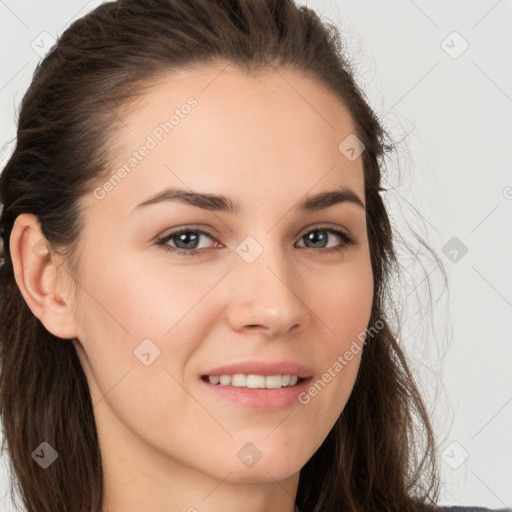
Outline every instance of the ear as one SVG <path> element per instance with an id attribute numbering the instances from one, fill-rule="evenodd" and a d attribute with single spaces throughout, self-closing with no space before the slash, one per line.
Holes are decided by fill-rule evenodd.
<path id="1" fill-rule="evenodd" d="M 51 251 L 48 242 L 42 233 L 37 216 L 25 213 L 18 216 L 14 223 L 10 238 L 10 252 L 13 265 L 15 280 L 28 306 L 49 332 L 58 337 L 71 339 L 76 338 L 78 334 L 72 313 L 72 305 L 68 301 L 67 296 L 71 297 L 70 291 L 65 287 L 62 275 L 65 271 L 63 266 L 59 272 L 58 267 L 62 265 L 63 259 Z"/>

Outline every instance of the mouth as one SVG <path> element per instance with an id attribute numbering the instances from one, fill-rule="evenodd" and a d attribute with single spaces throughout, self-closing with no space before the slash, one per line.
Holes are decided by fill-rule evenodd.
<path id="1" fill-rule="evenodd" d="M 199 374 L 205 392 L 216 400 L 227 401 L 238 406 L 250 408 L 254 411 L 265 412 L 277 411 L 299 404 L 298 397 L 306 390 L 313 378 L 313 370 L 307 366 L 291 360 L 283 360 L 278 361 L 248 360 L 235 362 L 215 368 L 205 369 Z"/>
<path id="2" fill-rule="evenodd" d="M 300 385 L 304 381 L 308 380 L 308 378 L 299 377 L 298 375 L 285 374 L 271 375 L 247 374 L 237 373 L 238 374 L 207 375 L 200 376 L 202 380 L 213 385 L 230 387 L 256 389 L 274 389 L 289 388 Z"/>

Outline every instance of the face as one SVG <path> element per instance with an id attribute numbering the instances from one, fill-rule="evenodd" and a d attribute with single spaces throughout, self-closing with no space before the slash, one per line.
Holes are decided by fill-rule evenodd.
<path id="1" fill-rule="evenodd" d="M 99 183 L 93 194 L 84 198 L 85 227 L 81 249 L 80 292 L 74 320 L 79 335 L 75 341 L 89 382 L 105 465 L 117 455 L 136 458 L 140 467 L 187 468 L 230 482 L 263 482 L 295 476 L 324 440 L 348 401 L 359 367 L 362 342 L 353 343 L 368 326 L 373 296 L 373 283 L 366 227 L 362 157 L 349 159 L 339 150 L 339 144 L 356 131 L 346 107 L 320 84 L 296 71 L 278 69 L 250 77 L 231 67 L 193 69 L 161 78 L 122 119 L 111 147 L 115 159 L 110 180 Z M 344 191 L 345 196 L 333 195 L 312 201 L 317 194 Z M 207 195 L 176 198 L 177 190 Z M 348 350 L 352 353 L 350 362 L 339 363 Z M 173 192 L 155 199 L 169 188 Z"/>

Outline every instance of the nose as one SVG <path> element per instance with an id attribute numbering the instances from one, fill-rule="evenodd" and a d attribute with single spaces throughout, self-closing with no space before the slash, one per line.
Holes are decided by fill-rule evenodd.
<path id="1" fill-rule="evenodd" d="M 255 261 L 249 262 L 242 257 L 237 256 L 235 266 L 230 276 L 231 281 L 229 301 L 228 320 L 233 330 L 252 332 L 259 331 L 270 338 L 278 337 L 286 334 L 293 330 L 301 330 L 309 324 L 311 315 L 307 302 L 306 287 L 304 281 L 282 250 L 278 249 L 272 250 L 266 248 L 263 252 Z"/>

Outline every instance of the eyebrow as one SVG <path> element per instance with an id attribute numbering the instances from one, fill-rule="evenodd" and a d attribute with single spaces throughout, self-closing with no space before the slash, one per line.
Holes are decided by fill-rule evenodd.
<path id="1" fill-rule="evenodd" d="M 180 202 L 210 211 L 221 212 L 225 212 L 235 214 L 240 211 L 240 204 L 224 196 L 198 192 L 177 188 L 169 188 L 145 200 L 134 208 L 130 214 L 147 206 L 167 201 L 175 201 Z M 342 187 L 331 191 L 322 192 L 306 198 L 299 202 L 295 207 L 296 211 L 318 211 L 340 203 L 349 203 L 357 205 L 365 209 L 364 203 L 352 189 L 346 187 Z"/>

